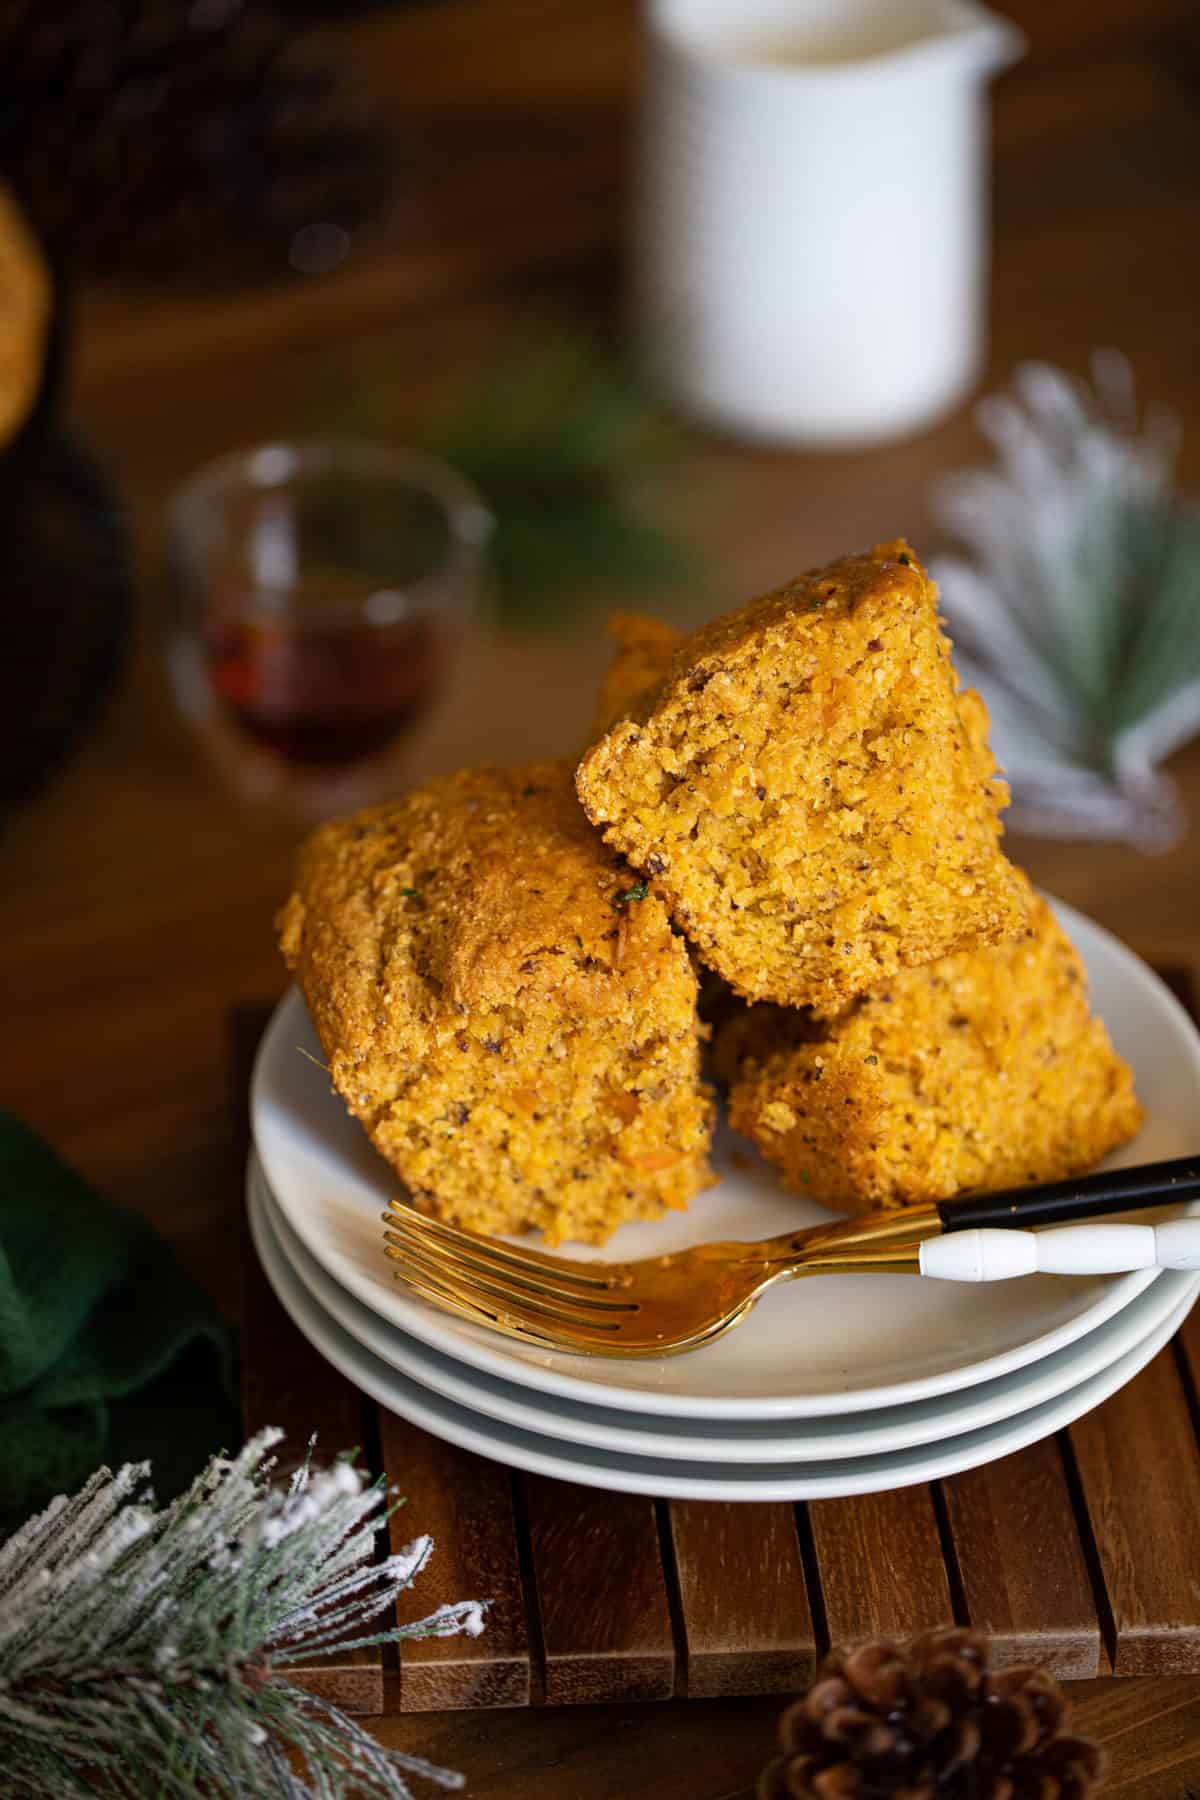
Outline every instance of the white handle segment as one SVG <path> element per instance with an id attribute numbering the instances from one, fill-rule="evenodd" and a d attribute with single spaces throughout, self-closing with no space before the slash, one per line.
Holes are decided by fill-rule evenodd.
<path id="1" fill-rule="evenodd" d="M 1152 1268 L 1200 1269 L 1200 1218 L 1180 1218 L 1157 1226 L 1129 1224 L 1089 1223 L 1039 1231 L 977 1229 L 952 1232 L 920 1244 L 920 1273 L 935 1279 L 975 1282 L 1003 1280 L 1038 1272 L 1065 1274 L 1105 1274 Z"/>

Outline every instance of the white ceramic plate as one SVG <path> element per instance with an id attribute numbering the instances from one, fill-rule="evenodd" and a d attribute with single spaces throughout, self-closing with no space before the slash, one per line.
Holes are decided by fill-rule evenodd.
<path id="1" fill-rule="evenodd" d="M 1000 1423 L 950 1439 L 890 1454 L 802 1464 L 766 1462 L 728 1466 L 702 1461 L 683 1463 L 572 1445 L 484 1418 L 481 1414 L 434 1395 L 365 1350 L 317 1304 L 282 1255 L 260 1202 L 252 1195 L 249 1210 L 255 1244 L 272 1288 L 297 1326 L 326 1360 L 376 1402 L 438 1437 L 510 1467 L 602 1489 L 671 1498 L 728 1501 L 796 1501 L 877 1492 L 945 1477 L 999 1458 L 1055 1432 L 1094 1407 L 1133 1377 L 1165 1344 L 1191 1308 L 1191 1293 L 1164 1322 L 1114 1362 L 1058 1397 Z"/>
<path id="2" fill-rule="evenodd" d="M 621 1360 L 547 1353 L 438 1312 L 403 1291 L 381 1251 L 380 1213 L 398 1184 L 330 1087 L 303 1003 L 295 991 L 281 1003 L 259 1050 L 251 1096 L 254 1137 L 269 1183 L 286 1220 L 311 1255 L 341 1286 L 395 1327 L 468 1365 L 547 1394 L 623 1409 L 713 1420 L 816 1417 L 908 1404 L 998 1377 L 1069 1345 L 1116 1314 L 1157 1278 L 1154 1270 L 1107 1278 L 1045 1278 L 967 1287 L 904 1276 L 841 1276 L 787 1284 L 769 1292 L 739 1329 L 701 1351 L 678 1357 Z M 1094 1002 L 1132 1066 L 1150 1117 L 1138 1138 L 1113 1160 L 1132 1163 L 1180 1155 L 1200 1148 L 1200 1040 L 1182 1007 L 1149 969 L 1106 931 L 1062 905 L 1058 914 L 1087 963 Z M 621 1227 L 603 1252 L 572 1246 L 575 1256 L 627 1258 L 662 1253 L 713 1238 L 756 1239 L 830 1216 L 782 1187 L 765 1164 L 740 1156 L 735 1166 L 723 1141 L 716 1157 L 722 1180 L 681 1215 Z"/>
<path id="3" fill-rule="evenodd" d="M 720 1464 L 829 1461 L 914 1448 L 1001 1421 L 1066 1391 L 1131 1349 L 1200 1289 L 1200 1276 L 1171 1270 L 1111 1319 L 1072 1344 L 1022 1369 L 946 1395 L 887 1410 L 804 1420 L 713 1423 L 620 1411 L 538 1394 L 463 1364 L 404 1334 L 354 1299 L 314 1262 L 282 1218 L 254 1156 L 247 1171 L 247 1193 L 262 1213 L 281 1255 L 318 1307 L 378 1360 L 429 1391 L 498 1422 L 588 1448 L 688 1462 L 711 1461 Z"/>

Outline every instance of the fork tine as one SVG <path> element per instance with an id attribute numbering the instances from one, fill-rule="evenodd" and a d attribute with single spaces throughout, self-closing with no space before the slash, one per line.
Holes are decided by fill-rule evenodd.
<path id="1" fill-rule="evenodd" d="M 628 1342 L 620 1326 L 593 1334 L 573 1324 L 565 1326 L 530 1316 L 521 1309 L 500 1310 L 480 1296 L 477 1302 L 433 1276 L 407 1266 L 394 1269 L 395 1279 L 433 1307 L 518 1341 L 534 1343 L 541 1348 L 614 1356 L 659 1357 L 700 1348 L 720 1337 L 730 1326 L 739 1322 L 751 1308 L 750 1300 L 726 1320 L 718 1321 L 691 1336 L 670 1340 Z M 395 1263 L 402 1261 L 397 1252 L 389 1247 L 385 1252 Z"/>
<path id="2" fill-rule="evenodd" d="M 531 1289 L 524 1291 L 505 1285 L 499 1280 L 456 1267 L 448 1259 L 433 1256 L 408 1244 L 398 1249 L 388 1246 L 386 1254 L 408 1266 L 413 1262 L 422 1279 L 435 1281 L 477 1305 L 497 1302 L 511 1312 L 557 1324 L 572 1330 L 609 1331 L 617 1329 L 617 1321 L 570 1299 L 566 1300 Z"/>
<path id="3" fill-rule="evenodd" d="M 390 1202 L 391 1214 L 384 1222 L 395 1225 L 398 1221 L 404 1228 L 436 1241 L 438 1247 L 453 1248 L 461 1252 L 470 1252 L 494 1265 L 528 1274 L 551 1275 L 581 1289 L 597 1291 L 620 1284 L 608 1268 L 592 1271 L 588 1265 L 574 1263 L 567 1259 L 502 1243 L 435 1218 L 402 1201 L 394 1199 Z"/>
<path id="4" fill-rule="evenodd" d="M 395 1279 L 417 1296 L 443 1311 L 449 1311 L 483 1326 L 534 1341 L 543 1347 L 588 1350 L 604 1345 L 609 1335 L 604 1326 L 592 1330 L 586 1322 L 570 1323 L 542 1316 L 521 1306 L 490 1300 L 484 1295 L 468 1294 L 444 1285 L 422 1271 L 396 1269 Z"/>
<path id="5" fill-rule="evenodd" d="M 561 1335 L 499 1315 L 495 1312 L 472 1306 L 437 1284 L 429 1283 L 401 1270 L 395 1270 L 394 1279 L 419 1298 L 440 1311 L 449 1313 L 475 1324 L 545 1347 L 561 1346 L 563 1342 Z"/>
<path id="6" fill-rule="evenodd" d="M 604 1298 L 604 1289 L 594 1293 L 575 1289 L 560 1282 L 556 1273 L 547 1276 L 491 1262 L 486 1256 L 476 1254 L 473 1246 L 467 1251 L 450 1250 L 434 1242 L 429 1244 L 420 1233 L 409 1233 L 405 1227 L 385 1230 L 384 1241 L 407 1253 L 420 1254 L 432 1265 L 451 1269 L 462 1280 L 489 1278 L 506 1287 L 515 1285 L 521 1292 L 542 1298 L 551 1297 L 583 1309 L 601 1312 L 632 1312 L 640 1309 L 635 1301 Z"/>
<path id="7" fill-rule="evenodd" d="M 469 1249 L 493 1262 L 533 1273 L 552 1274 L 571 1284 L 590 1289 L 603 1289 L 621 1285 L 621 1278 L 612 1273 L 612 1265 L 589 1265 L 495 1241 L 465 1230 L 421 1212 L 409 1202 L 394 1196 L 389 1202 L 390 1214 L 384 1216 L 384 1223 L 395 1224 L 397 1219 L 407 1228 L 463 1250 Z"/>

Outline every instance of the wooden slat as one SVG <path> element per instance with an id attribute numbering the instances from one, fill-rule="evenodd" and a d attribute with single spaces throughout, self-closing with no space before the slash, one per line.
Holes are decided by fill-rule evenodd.
<path id="1" fill-rule="evenodd" d="M 682 1687 L 688 1698 L 792 1691 L 808 1685 L 815 1668 L 816 1647 L 793 1506 L 786 1504 L 726 1504 L 672 1501 L 667 1510 L 679 1600 L 685 1662 Z"/>
<path id="2" fill-rule="evenodd" d="M 398 1598 L 397 1623 L 420 1620 L 442 1604 L 470 1598 L 489 1602 L 484 1634 L 404 1641 L 400 1647 L 400 1708 L 403 1712 L 526 1705 L 530 1697 L 530 1656 L 512 1497 L 512 1475 L 508 1469 L 441 1441 L 381 1408 L 379 1423 L 384 1469 L 389 1483 L 407 1502 L 392 1515 L 389 1526 L 394 1551 L 425 1532 L 434 1538 L 434 1554 L 413 1588 Z"/>
<path id="3" fill-rule="evenodd" d="M 991 1637 L 993 1661 L 1000 1667 L 1033 1661 L 1060 1679 L 1094 1678 L 1106 1666 L 1100 1622 L 1057 1440 L 1050 1438 L 988 1465 L 951 1478 L 941 1483 L 968 1620 Z"/>
<path id="4" fill-rule="evenodd" d="M 332 1460 L 339 1452 L 362 1447 L 368 1424 L 363 1397 L 310 1346 L 280 1306 L 261 1268 L 243 1218 L 241 1254 L 241 1381 L 244 1429 L 247 1436 L 268 1425 L 278 1426 L 286 1434 L 277 1452 L 283 1472 L 300 1465 L 313 1434 L 317 1439 L 315 1461 Z M 384 1669 L 382 1649 L 372 1647 L 333 1658 L 313 1658 L 281 1670 L 295 1683 L 352 1713 L 380 1714 L 384 1703 Z M 245 1107 L 253 1056 L 268 1015 L 261 1008 L 233 1014 L 234 1139 L 242 1169 L 249 1141 Z"/>
<path id="5" fill-rule="evenodd" d="M 291 1471 L 303 1462 L 311 1438 L 315 1435 L 314 1459 L 319 1463 L 331 1461 L 341 1452 L 362 1448 L 368 1425 L 362 1396 L 311 1347 L 280 1306 L 259 1264 L 247 1230 L 244 1256 L 241 1343 L 241 1381 L 244 1425 L 247 1435 L 271 1424 L 286 1434 L 276 1453 L 282 1470 Z"/>
<path id="6" fill-rule="evenodd" d="M 918 1485 L 879 1494 L 810 1503 L 808 1509 L 830 1644 L 846 1646 L 877 1636 L 903 1638 L 927 1628 L 953 1623 L 953 1606 L 932 1494 L 927 1486 Z"/>
<path id="7" fill-rule="evenodd" d="M 1200 1684 L 1190 1677 L 1164 1677 L 1152 1680 L 1097 1679 L 1084 1684 L 1068 1684 L 1067 1693 L 1072 1709 L 1068 1730 L 1097 1740 L 1107 1751 L 1111 1766 L 1103 1788 L 1104 1800 L 1195 1800 L 1200 1793 Z"/>
<path id="8" fill-rule="evenodd" d="M 669 1699 L 674 1691 L 675 1649 L 653 1500 L 580 1488 L 534 1475 L 525 1479 L 525 1501 L 544 1655 L 545 1697 L 548 1704 Z"/>
<path id="9" fill-rule="evenodd" d="M 1200 1456 L 1178 1368 L 1169 1345 L 1130 1384 L 1068 1429 L 1113 1619 L 1113 1665 L 1116 1675 L 1200 1674 Z"/>
<path id="10" fill-rule="evenodd" d="M 383 1744 L 464 1770 L 471 1800 L 755 1800 L 755 1774 L 773 1750 L 781 1702 L 776 1695 L 740 1701 L 637 1708 L 523 1709 L 473 1719 L 462 1715 L 384 1718 L 373 1730 Z M 1143 1682 L 1100 1680 L 1067 1685 L 1073 1708 L 1070 1729 L 1099 1740 L 1111 1758 L 1111 1771 L 1102 1800 L 1195 1800 L 1200 1794 L 1200 1683 L 1185 1677 Z"/>

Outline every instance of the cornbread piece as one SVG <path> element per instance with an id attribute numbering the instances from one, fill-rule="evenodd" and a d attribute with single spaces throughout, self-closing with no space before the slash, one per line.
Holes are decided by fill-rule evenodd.
<path id="1" fill-rule="evenodd" d="M 813 572 L 682 639 L 662 679 L 585 754 L 577 772 L 577 788 L 589 817 L 638 870 L 653 878 L 701 957 L 745 997 L 834 1010 L 906 967 L 1014 936 L 1024 928 L 1023 891 L 998 846 L 1006 790 L 987 751 L 983 702 L 960 695 L 936 611 L 936 591 L 912 552 L 899 541 Z"/>
<path id="2" fill-rule="evenodd" d="M 906 971 L 832 1020 L 772 1006 L 751 1007 L 718 1028 L 717 1069 L 730 1086 L 729 1117 L 783 1173 L 788 1184 L 838 1209 L 868 1210 L 1041 1181 L 1082 1172 L 1137 1132 L 1142 1117 L 1128 1066 L 1114 1051 L 1103 1023 L 1089 1011 L 1083 966 L 1044 901 L 1031 893 L 1027 936 Z"/>
<path id="3" fill-rule="evenodd" d="M 578 806 L 566 762 L 515 769 L 469 769 L 412 792 L 400 801 L 318 829 L 301 852 L 296 887 L 279 919 L 282 951 L 304 992 L 338 1091 L 423 1209 L 483 1232 L 540 1227 L 551 1243 L 569 1237 L 601 1242 L 620 1222 L 681 1207 L 708 1182 L 712 1102 L 701 1080 L 696 980 L 685 943 L 673 933 L 662 899 L 604 848 Z"/>
<path id="4" fill-rule="evenodd" d="M 600 734 L 625 715 L 664 678 L 675 650 L 685 635 L 679 629 L 650 614 L 627 611 L 610 614 L 606 628 L 616 647 L 600 688 L 593 736 Z M 747 1010 L 720 975 L 696 960 L 700 989 L 698 1003 L 699 1016 L 706 1026 L 713 1026 L 732 1010 L 744 1016 Z"/>
<path id="5" fill-rule="evenodd" d="M 606 631 L 617 647 L 601 684 L 593 733 L 596 738 L 605 733 L 620 719 L 628 715 L 663 678 L 684 635 L 679 629 L 653 615 L 626 611 L 610 614 Z"/>
<path id="6" fill-rule="evenodd" d="M 609 615 L 606 629 L 616 648 L 601 683 L 592 736 L 600 736 L 631 712 L 659 686 L 669 671 L 673 657 L 686 635 L 676 626 L 651 614 L 623 610 Z M 987 741 L 990 722 L 985 702 L 975 689 L 961 689 L 957 696 L 968 738 L 979 765 L 980 780 L 989 781 L 998 771 Z"/>

